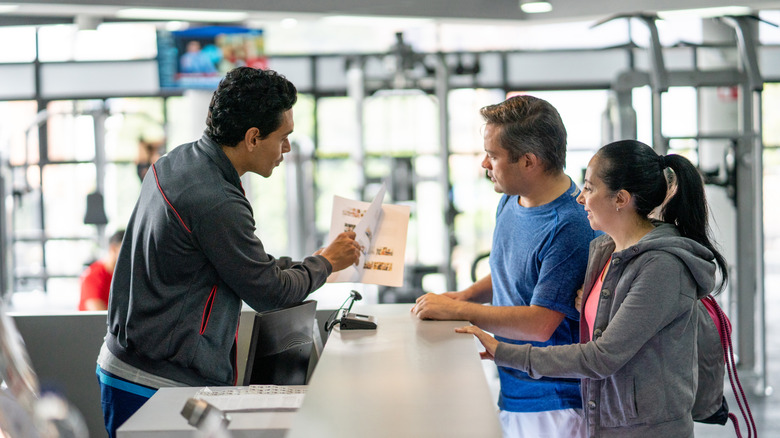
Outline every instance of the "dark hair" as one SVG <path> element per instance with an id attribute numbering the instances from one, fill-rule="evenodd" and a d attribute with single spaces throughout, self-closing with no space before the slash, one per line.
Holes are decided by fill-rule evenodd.
<path id="1" fill-rule="evenodd" d="M 255 127 L 259 129 L 261 138 L 265 138 L 281 126 L 284 112 L 292 108 L 297 100 L 297 91 L 294 85 L 283 76 L 272 70 L 260 70 L 249 67 L 239 67 L 229 71 L 221 81 L 211 100 L 207 117 L 205 134 L 220 145 L 234 147 L 241 141 L 248 129 Z"/>
<path id="2" fill-rule="evenodd" d="M 117 245 L 121 244 L 124 236 L 125 231 L 123 230 L 119 230 L 109 237 L 109 245 Z"/>
<path id="3" fill-rule="evenodd" d="M 721 274 L 721 281 L 715 293 L 723 290 L 728 278 L 728 269 L 725 257 L 716 249 L 711 237 L 711 231 L 708 221 L 708 206 L 701 175 L 695 166 L 685 157 L 674 154 L 660 156 L 649 146 L 636 140 L 622 140 L 605 145 L 596 154 L 600 162 L 598 176 L 613 194 L 623 189 L 633 196 L 636 213 L 646 219 L 656 207 L 661 206 L 659 219 L 676 226 L 682 236 L 689 238 L 701 244 L 712 252 Z M 671 185 L 665 173 L 666 167 L 674 172 Z M 670 195 L 667 200 L 667 191 Z"/>
<path id="4" fill-rule="evenodd" d="M 517 95 L 500 103 L 481 108 L 480 113 L 488 124 L 493 124 L 501 127 L 500 137 L 501 145 L 508 150 L 511 162 L 517 162 L 524 154 L 529 153 L 533 154 L 541 160 L 548 172 L 562 171 L 565 167 L 567 138 L 566 129 L 557 110 L 545 100 L 527 95 Z"/>

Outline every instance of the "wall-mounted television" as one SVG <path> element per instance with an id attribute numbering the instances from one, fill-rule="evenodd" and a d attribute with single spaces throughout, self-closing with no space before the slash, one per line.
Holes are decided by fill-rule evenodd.
<path id="1" fill-rule="evenodd" d="M 215 89 L 227 71 L 239 66 L 247 66 L 263 69 L 267 67 L 267 59 L 264 54 L 263 30 L 238 27 L 216 26 L 207 26 L 178 31 L 158 31 L 157 35 L 159 80 L 161 89 Z"/>

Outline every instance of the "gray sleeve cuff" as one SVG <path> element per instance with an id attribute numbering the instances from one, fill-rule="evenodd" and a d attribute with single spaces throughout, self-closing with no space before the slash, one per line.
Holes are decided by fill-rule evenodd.
<path id="1" fill-rule="evenodd" d="M 529 344 L 523 344 L 517 345 L 503 342 L 499 342 L 499 344 L 494 355 L 495 363 L 499 366 L 514 368 L 522 371 L 527 372 L 530 364 L 530 351 L 532 346 Z"/>
<path id="2" fill-rule="evenodd" d="M 324 263 L 326 267 L 328 275 L 329 275 L 333 272 L 333 268 L 331 264 L 328 260 L 328 259 L 321 255 L 318 255 L 315 257 L 319 257 Z"/>

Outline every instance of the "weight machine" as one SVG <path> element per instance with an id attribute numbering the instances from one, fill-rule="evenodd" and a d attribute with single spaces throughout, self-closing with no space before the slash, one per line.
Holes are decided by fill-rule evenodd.
<path id="1" fill-rule="evenodd" d="M 737 53 L 736 67 L 700 69 L 694 56 L 693 70 L 671 70 L 666 68 L 655 15 L 641 14 L 612 16 L 596 25 L 615 19 L 638 19 L 649 29 L 649 73 L 633 70 L 620 74 L 613 84 L 605 141 L 637 137 L 636 118 L 632 105 L 632 92 L 635 87 L 649 86 L 652 94 L 651 103 L 653 148 L 661 155 L 669 151 L 669 142 L 675 140 L 693 141 L 697 146 L 700 168 L 707 184 L 723 187 L 732 203 L 736 217 L 735 251 L 728 305 L 735 325 L 740 368 L 753 373 L 756 395 L 771 395 L 772 387 L 767 383 L 764 280 L 763 185 L 763 156 L 761 102 L 764 81 L 761 76 L 758 63 L 756 34 L 757 24 L 761 19 L 756 16 L 727 16 L 716 18 L 717 22 L 733 29 Z M 738 125 L 734 132 L 703 131 L 700 111 L 699 132 L 692 136 L 665 137 L 662 127 L 662 95 L 668 91 L 670 86 L 692 86 L 700 93 L 705 88 L 737 89 Z M 702 152 L 714 142 L 727 143 L 721 165 L 715 169 L 702 169 Z M 699 99 L 699 110 L 703 102 Z"/>

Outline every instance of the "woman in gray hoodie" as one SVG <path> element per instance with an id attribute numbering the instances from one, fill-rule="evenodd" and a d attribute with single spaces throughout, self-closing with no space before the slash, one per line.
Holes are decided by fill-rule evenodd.
<path id="1" fill-rule="evenodd" d="M 461 327 L 458 332 L 475 334 L 486 348 L 482 358 L 493 359 L 498 365 L 518 368 L 536 379 L 544 376 L 581 378 L 584 412 L 590 437 L 693 437 L 692 409 L 697 386 L 696 301 L 714 290 L 716 267 L 722 276 L 716 290 L 721 290 L 727 280 L 727 263 L 712 242 L 707 218 L 708 212 L 702 180 L 696 168 L 684 157 L 677 155 L 658 156 L 649 146 L 637 141 L 625 140 L 603 146 L 591 160 L 586 171 L 583 190 L 578 200 L 586 209 L 591 227 L 606 233 L 591 242 L 588 266 L 583 289 L 580 330 L 581 343 L 543 348 L 502 343 L 475 326 Z M 666 168 L 673 170 L 675 183 L 670 188 L 664 174 Z M 660 206 L 661 221 L 651 219 L 651 212 Z"/>

